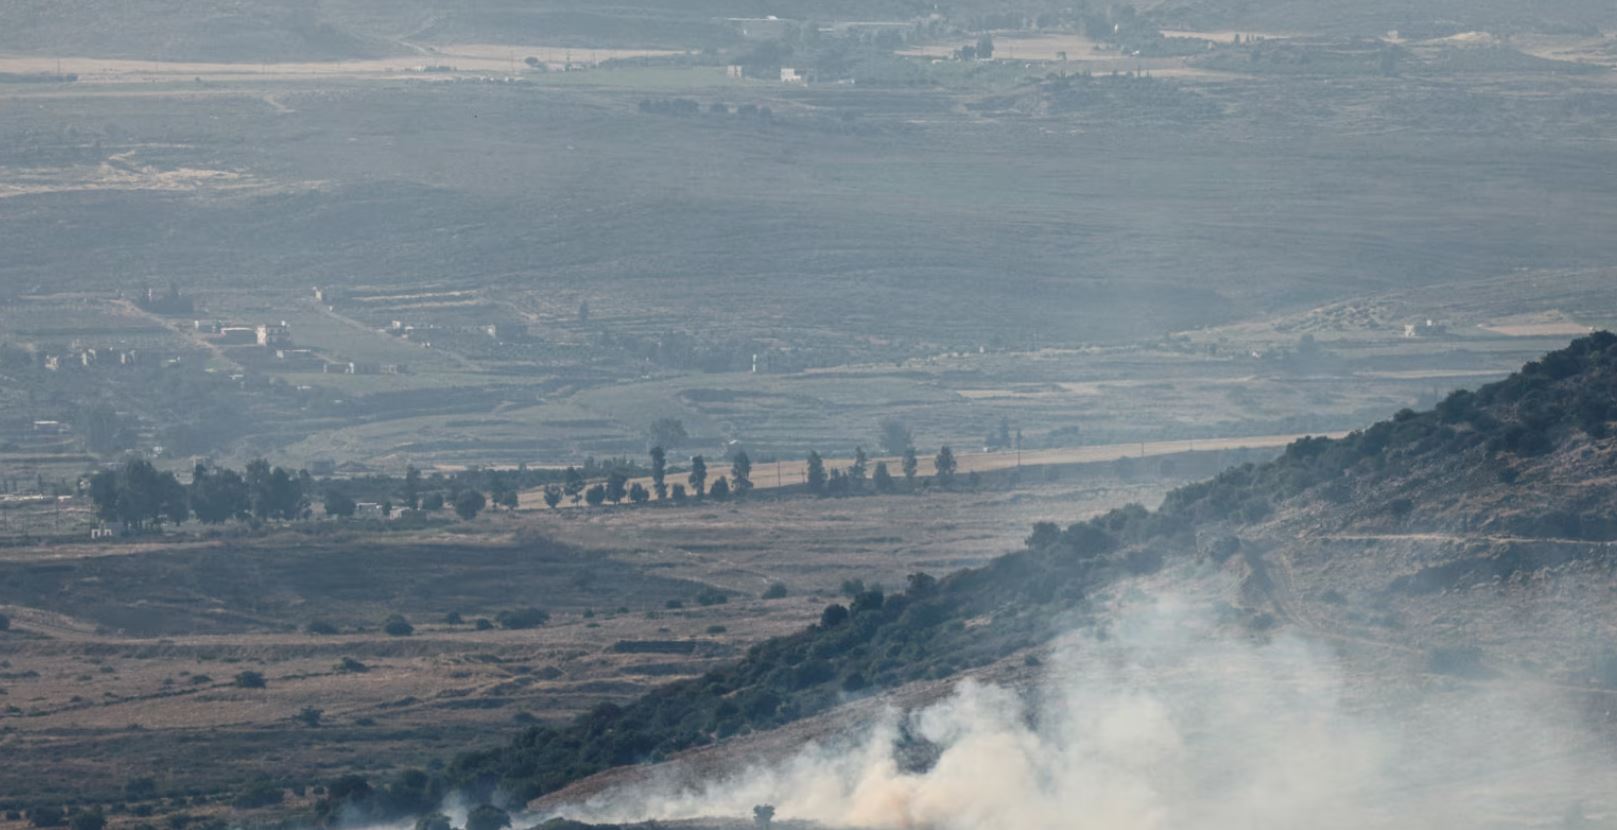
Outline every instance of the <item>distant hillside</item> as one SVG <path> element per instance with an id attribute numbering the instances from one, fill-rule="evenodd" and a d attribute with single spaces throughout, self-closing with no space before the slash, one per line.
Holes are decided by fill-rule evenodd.
<path id="1" fill-rule="evenodd" d="M 1510 0 L 1423 0 L 1414 3 L 1397 0 L 1356 0 L 1350 3 L 1333 0 L 1137 0 L 1135 7 L 1152 12 L 1153 19 L 1165 24 L 1195 29 L 1247 29 L 1258 32 L 1380 35 L 1396 29 L 1405 37 L 1420 38 L 1443 36 L 1466 31 L 1576 33 L 1592 34 L 1617 22 L 1617 8 L 1602 0 L 1556 0 L 1540 3 L 1523 3 Z"/>
<path id="2" fill-rule="evenodd" d="M 1074 5 L 1053 0 L 951 0 L 942 3 L 907 0 L 787 2 L 783 0 L 638 0 L 608 5 L 588 0 L 396 0 L 303 0 L 163 2 L 153 0 L 13 0 L 0 9 L 0 51 L 49 54 L 221 61 L 328 60 L 410 52 L 410 45 L 456 42 L 709 47 L 735 41 L 736 33 L 724 18 L 777 16 L 789 20 L 906 20 L 940 14 L 966 26 L 1017 27 L 1050 13 L 1067 13 Z M 1397 29 L 1413 37 L 1439 36 L 1470 30 L 1592 33 L 1617 24 L 1617 9 L 1603 0 L 1563 0 L 1531 4 L 1492 0 L 1424 0 L 1414 4 L 1389 0 L 1345 3 L 1313 0 L 1135 0 L 1160 25 L 1197 29 L 1243 28 L 1271 32 L 1380 34 Z"/>
<path id="3" fill-rule="evenodd" d="M 908 19 L 954 8 L 963 12 L 996 8 L 999 4 L 977 0 L 940 4 L 907 0 L 797 4 L 757 0 L 638 0 L 614 5 L 584 0 L 264 0 L 205 0 L 183 3 L 140 0 L 17 0 L 0 6 L 0 51 L 57 55 L 215 61 L 282 61 L 325 60 L 411 53 L 411 45 L 455 42 L 700 47 L 720 45 L 736 39 L 735 29 L 723 22 L 725 18 L 776 16 L 802 20 L 871 19 Z M 1053 4 L 1035 0 L 1028 7 L 1043 8 Z"/>
<path id="4" fill-rule="evenodd" d="M 17 0 L 0 7 L 0 52 L 50 55 L 230 62 L 333 60 L 378 57 L 407 51 L 373 32 L 350 28 L 324 14 L 319 0 L 285 0 L 259 3 L 236 0 L 207 0 L 198 3 L 118 2 L 111 0 Z"/>
<path id="5" fill-rule="evenodd" d="M 347 801 L 384 815 L 429 808 L 448 787 L 525 802 L 612 767 L 649 761 L 754 731 L 771 729 L 834 707 L 848 698 L 921 680 L 945 678 L 1036 646 L 1088 615 L 1085 599 L 1119 578 L 1156 571 L 1169 562 L 1193 556 L 1245 569 L 1244 583 L 1266 595 L 1266 602 L 1233 607 L 1232 623 L 1257 630 L 1275 623 L 1274 613 L 1304 622 L 1289 585 L 1268 574 L 1264 548 L 1303 534 L 1320 538 L 1428 538 L 1466 530 L 1484 538 L 1521 536 L 1574 544 L 1547 560 L 1519 554 L 1488 563 L 1520 571 L 1560 566 L 1579 556 L 1611 557 L 1605 541 L 1617 540 L 1617 445 L 1610 428 L 1617 415 L 1617 336 L 1599 332 L 1543 357 L 1502 382 L 1451 395 L 1431 412 L 1406 412 L 1343 439 L 1301 439 L 1274 462 L 1237 467 L 1209 481 L 1175 491 L 1156 512 L 1133 506 L 1066 527 L 1036 525 L 1025 549 L 941 579 L 914 574 L 903 594 L 888 596 L 876 589 L 826 609 L 819 622 L 797 634 L 756 645 L 737 665 L 661 688 L 628 706 L 604 704 L 570 724 L 534 726 L 507 746 L 459 756 L 441 776 L 408 776 L 390 789 L 356 791 Z M 1382 598 L 1427 590 L 1395 575 L 1399 562 L 1374 558 L 1355 548 L 1351 555 L 1384 582 L 1373 590 Z M 1617 683 L 1617 673 L 1579 665 L 1567 682 Z M 1411 573 L 1452 581 L 1468 574 L 1463 567 L 1436 573 L 1418 567 Z"/>

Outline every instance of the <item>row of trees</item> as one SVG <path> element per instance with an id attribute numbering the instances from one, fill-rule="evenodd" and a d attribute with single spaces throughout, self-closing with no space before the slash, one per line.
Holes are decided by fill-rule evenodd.
<path id="1" fill-rule="evenodd" d="M 650 450 L 652 486 L 649 490 L 639 482 L 631 482 L 627 473 L 615 469 L 604 481 L 590 485 L 582 472 L 573 467 L 566 468 L 563 484 L 545 486 L 543 497 L 548 507 L 558 508 L 564 500 L 596 506 L 606 503 L 620 504 L 626 499 L 634 504 L 643 504 L 652 500 L 680 502 L 693 498 L 726 499 L 733 496 L 745 496 L 754 489 L 752 461 L 745 450 L 738 451 L 731 460 L 730 477 L 719 476 L 709 484 L 709 469 L 704 455 L 693 456 L 684 483 L 670 483 L 666 450 L 658 445 Z M 876 493 L 895 493 L 899 486 L 886 461 L 878 461 L 872 470 L 864 447 L 857 447 L 852 464 L 845 469 L 828 467 L 823 456 L 816 451 L 809 451 L 805 476 L 807 490 L 816 495 L 849 495 L 866 491 L 868 480 Z M 942 486 L 954 484 L 959 463 L 951 448 L 944 445 L 934 458 L 935 482 Z M 903 446 L 899 466 L 907 488 L 913 491 L 917 486 L 919 458 L 914 446 Z"/>
<path id="2" fill-rule="evenodd" d="M 612 470 L 605 481 L 589 485 L 583 473 L 573 466 L 566 469 L 563 483 L 547 485 L 542 494 L 548 507 L 556 508 L 566 499 L 577 505 L 581 501 L 594 507 L 609 501 L 618 505 L 626 498 L 633 503 L 642 504 L 652 500 L 681 502 L 689 498 L 711 497 L 723 500 L 733 495 L 744 495 L 753 489 L 751 460 L 745 451 L 738 452 L 731 462 L 730 478 L 719 476 L 709 484 L 709 473 L 705 456 L 692 456 L 685 483 L 668 483 L 667 451 L 660 444 L 650 449 L 652 487 L 649 491 L 641 482 L 631 482 L 624 470 Z"/>
<path id="3" fill-rule="evenodd" d="M 857 447 L 852 463 L 845 469 L 828 468 L 819 452 L 811 451 L 807 460 L 806 481 L 809 491 L 817 495 L 849 495 L 864 492 L 867 478 L 868 459 L 862 447 Z M 935 480 L 940 486 L 953 485 L 958 469 L 957 458 L 949 446 L 943 446 L 934 458 Z M 900 454 L 900 469 L 908 489 L 913 491 L 917 484 L 919 465 L 918 454 L 913 446 L 906 446 Z M 886 461 L 878 461 L 868 476 L 877 493 L 894 493 L 899 489 Z"/>
<path id="4" fill-rule="evenodd" d="M 250 462 L 243 471 L 198 463 L 187 486 L 173 472 L 157 470 L 150 461 L 135 456 L 114 469 L 100 471 L 89 480 L 89 495 L 101 520 L 122 525 L 126 530 L 159 529 L 165 524 L 181 524 L 193 518 L 208 525 L 232 521 L 299 520 L 313 518 L 313 499 L 319 494 L 324 514 L 337 519 L 355 516 L 359 504 L 342 485 L 327 481 L 322 485 L 303 469 L 295 472 L 260 459 Z M 431 512 L 450 507 L 461 519 L 471 520 L 492 504 L 514 509 L 518 504 L 517 483 L 501 475 L 492 476 L 487 497 L 478 487 L 455 481 L 447 493 L 440 489 L 424 490 L 419 470 L 410 466 L 398 495 L 406 507 Z M 384 516 L 392 515 L 394 504 L 390 498 L 379 504 Z"/>
<path id="5" fill-rule="evenodd" d="M 172 471 L 159 471 L 145 458 L 131 458 L 117 468 L 99 472 L 89 480 L 89 493 L 98 515 L 104 521 L 121 523 L 126 529 L 159 528 L 165 523 L 180 524 L 192 518 L 211 524 L 236 519 L 295 519 L 308 517 L 314 482 L 306 471 L 293 472 L 260 459 L 249 463 L 243 472 L 198 463 L 189 486 L 181 484 Z"/>

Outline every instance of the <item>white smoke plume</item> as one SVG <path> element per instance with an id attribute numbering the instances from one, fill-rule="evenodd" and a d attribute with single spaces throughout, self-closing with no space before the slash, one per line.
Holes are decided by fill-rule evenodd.
<path id="1" fill-rule="evenodd" d="M 1154 602 L 1144 609 L 1123 613 L 1107 635 L 1077 634 L 1056 648 L 1042 680 L 1030 694 L 966 680 L 945 699 L 909 715 L 891 710 L 851 738 L 807 747 L 784 762 L 750 766 L 700 785 L 676 784 L 677 770 L 652 783 L 606 793 L 558 812 L 590 823 L 748 816 L 754 804 L 775 804 L 779 820 L 805 820 L 836 828 L 956 830 L 1213 830 L 1606 826 L 1617 817 L 1617 772 L 1606 736 L 1595 735 L 1550 693 L 1518 683 L 1471 683 L 1408 672 L 1402 681 L 1347 666 L 1327 647 L 1284 633 L 1260 643 L 1234 636 L 1201 613 L 1174 602 Z M 904 726 L 942 749 L 925 772 L 904 771 L 894 751 Z"/>

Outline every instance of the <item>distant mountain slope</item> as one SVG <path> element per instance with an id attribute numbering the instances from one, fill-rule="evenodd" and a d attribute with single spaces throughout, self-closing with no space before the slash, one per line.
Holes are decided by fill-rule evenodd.
<path id="1" fill-rule="evenodd" d="M 416 43 L 477 42 L 708 47 L 736 40 L 735 29 L 722 22 L 727 18 L 776 16 L 794 21 L 907 20 L 939 13 L 965 25 L 1006 26 L 1048 13 L 1068 13 L 1074 5 L 1053 0 L 1029 0 L 1008 4 L 994 0 L 904 0 L 787 2 L 783 0 L 629 0 L 614 4 L 587 0 L 266 0 L 205 0 L 183 3 L 135 0 L 14 0 L 0 7 L 0 51 L 68 55 L 223 61 L 286 61 L 368 57 L 407 50 L 401 41 Z M 1323 0 L 1136 0 L 1161 25 L 1211 29 L 1243 28 L 1262 32 L 1379 34 L 1398 29 L 1413 37 L 1439 36 L 1467 30 L 1575 32 L 1591 33 L 1617 23 L 1617 9 L 1602 0 L 1562 0 L 1530 4 L 1496 0 L 1425 0 L 1415 3 L 1375 0 L 1348 3 Z"/>
<path id="2" fill-rule="evenodd" d="M 1397 0 L 1357 0 L 1348 3 L 1335 0 L 1141 0 L 1133 5 L 1149 12 L 1160 22 L 1194 28 L 1245 28 L 1258 32 L 1380 35 L 1395 29 L 1406 37 L 1423 38 L 1476 30 L 1500 32 L 1580 32 L 1590 34 L 1617 21 L 1617 8 L 1602 0 L 1557 0 L 1540 3 L 1524 3 L 1511 0 L 1422 0 L 1414 3 Z"/>
<path id="3" fill-rule="evenodd" d="M 374 33 L 349 28 L 324 15 L 318 0 L 281 0 L 277 2 L 245 2 L 241 0 L 206 0 L 197 3 L 117 2 L 110 0 L 16 0 L 0 5 L 0 51 L 49 55 L 233 62 L 334 60 L 379 57 L 407 51 Z"/>
<path id="4" fill-rule="evenodd" d="M 442 778 L 416 777 L 413 784 L 361 793 L 348 801 L 382 815 L 424 809 L 449 786 L 523 802 L 609 768 L 657 759 L 753 731 L 771 729 L 835 707 L 848 698 L 921 680 L 946 678 L 1037 645 L 1089 615 L 1085 599 L 1124 576 L 1154 572 L 1168 563 L 1194 557 L 1239 569 L 1249 602 L 1234 606 L 1233 624 L 1262 629 L 1281 617 L 1306 626 L 1312 617 L 1292 578 L 1293 556 L 1274 552 L 1287 546 L 1320 557 L 1341 540 L 1383 539 L 1382 559 L 1358 545 L 1338 565 L 1368 573 L 1375 607 L 1387 614 L 1388 598 L 1435 590 L 1478 569 L 1501 574 L 1477 562 L 1433 575 L 1392 540 L 1446 539 L 1456 533 L 1546 541 L 1569 549 L 1547 559 L 1520 552 L 1502 561 L 1513 573 L 1562 566 L 1575 559 L 1598 557 L 1609 567 L 1617 528 L 1617 445 L 1610 428 L 1617 415 L 1617 336 L 1598 332 L 1530 364 L 1503 382 L 1453 394 L 1428 413 L 1405 412 L 1340 440 L 1304 438 L 1273 463 L 1243 466 L 1171 494 L 1156 512 L 1134 506 L 1064 528 L 1036 525 L 1025 549 L 940 580 L 914 574 L 905 593 L 890 597 L 874 591 L 826 609 L 819 623 L 791 636 L 758 644 L 735 666 L 661 688 L 629 706 L 604 704 L 570 724 L 533 727 L 503 748 L 468 753 L 453 761 Z M 1539 666 L 1552 682 L 1617 684 L 1617 670 L 1609 678 L 1580 650 L 1563 661 Z M 1475 656 L 1438 649 L 1433 670 L 1470 671 Z M 1513 612 L 1507 599 L 1485 599 L 1477 617 Z M 1345 604 L 1327 577 L 1312 584 L 1328 604 Z M 1602 592 L 1609 581 L 1586 585 Z"/>

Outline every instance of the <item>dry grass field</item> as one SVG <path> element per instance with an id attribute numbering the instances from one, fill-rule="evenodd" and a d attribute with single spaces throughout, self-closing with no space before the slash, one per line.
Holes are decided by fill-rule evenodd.
<path id="1" fill-rule="evenodd" d="M 808 625 L 848 578 L 895 586 L 916 570 L 941 573 L 982 561 L 1019 545 L 1033 520 L 1068 521 L 1132 501 L 1152 503 L 1177 479 L 1144 472 L 1136 481 L 1117 481 L 1109 464 L 1064 467 L 1010 489 L 835 499 L 785 498 L 661 508 L 495 514 L 456 529 L 405 538 L 300 541 L 285 535 L 238 541 L 8 549 L 0 557 L 0 611 L 12 616 L 11 631 L 0 632 L 0 750 L 18 762 L 0 765 L 0 791 L 46 798 L 113 796 L 129 778 L 155 776 L 160 787 L 205 794 L 294 770 L 309 784 L 346 772 L 420 763 L 505 737 L 530 719 L 560 719 L 604 700 L 626 700 L 657 684 L 734 658 L 750 643 Z M 551 622 L 533 630 L 479 629 L 476 622 L 528 604 L 550 610 Z M 388 636 L 380 626 L 390 613 L 404 614 L 416 628 L 412 637 Z M 241 688 L 234 678 L 247 670 L 264 676 L 264 688 Z M 775 582 L 786 586 L 785 599 L 759 599 Z M 294 719 L 309 707 L 320 710 L 318 726 Z M 310 634 L 310 622 L 328 622 L 336 633 Z M 703 605 L 702 594 L 717 591 L 726 601 Z"/>

